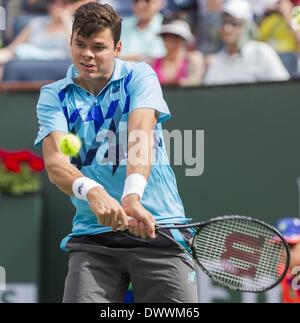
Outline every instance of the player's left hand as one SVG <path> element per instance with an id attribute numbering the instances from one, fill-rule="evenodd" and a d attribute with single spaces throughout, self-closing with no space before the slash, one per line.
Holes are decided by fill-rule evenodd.
<path id="1" fill-rule="evenodd" d="M 128 229 L 130 233 L 136 236 L 139 236 L 144 239 L 150 238 L 154 239 L 156 237 L 155 230 L 155 220 L 151 213 L 146 210 L 140 202 L 139 196 L 135 194 L 131 194 L 127 196 L 122 200 L 122 206 L 126 214 L 129 218 L 128 225 Z"/>

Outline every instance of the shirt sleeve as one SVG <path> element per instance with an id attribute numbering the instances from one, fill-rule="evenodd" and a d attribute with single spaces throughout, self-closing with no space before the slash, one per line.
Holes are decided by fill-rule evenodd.
<path id="1" fill-rule="evenodd" d="M 263 62 L 262 66 L 264 67 L 263 70 L 263 81 L 284 81 L 289 80 L 290 76 L 278 55 L 273 49 L 272 47 L 267 44 L 261 42 L 260 46 L 260 50 L 259 54 Z"/>
<path id="2" fill-rule="evenodd" d="M 131 79 L 127 80 L 128 84 L 128 92 L 130 96 L 129 113 L 137 109 L 142 108 L 148 108 L 156 110 L 159 113 L 158 122 L 163 122 L 169 119 L 171 115 L 167 105 L 164 99 L 161 87 L 158 79 L 156 74 L 152 68 L 148 64 L 144 63 L 139 63 L 135 65 L 132 71 Z"/>
<path id="3" fill-rule="evenodd" d="M 39 125 L 39 129 L 37 137 L 34 143 L 35 146 L 41 146 L 43 139 L 47 136 L 54 131 L 61 131 L 67 133 L 68 131 L 68 125 L 67 120 L 64 114 L 60 100 L 56 89 L 50 86 L 46 86 L 42 88 L 39 99 L 37 105 L 37 116 Z"/>

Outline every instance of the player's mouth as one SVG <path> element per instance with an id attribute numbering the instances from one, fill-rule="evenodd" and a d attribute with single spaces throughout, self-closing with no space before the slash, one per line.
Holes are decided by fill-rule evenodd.
<path id="1" fill-rule="evenodd" d="M 90 71 L 94 71 L 96 70 L 96 66 L 92 64 L 84 63 L 81 62 L 80 64 L 85 70 Z"/>

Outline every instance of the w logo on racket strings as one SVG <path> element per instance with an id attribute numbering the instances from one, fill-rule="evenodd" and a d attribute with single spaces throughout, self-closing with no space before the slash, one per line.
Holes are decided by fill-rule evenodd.
<path id="1" fill-rule="evenodd" d="M 234 232 L 227 236 L 225 243 L 225 252 L 221 256 L 223 269 L 228 273 L 231 273 L 237 276 L 244 277 L 248 277 L 253 278 L 256 274 L 256 269 L 259 264 L 260 259 L 261 255 L 261 251 L 265 242 L 265 238 L 260 236 L 256 237 L 250 236 L 246 234 L 238 232 Z M 252 264 L 247 268 L 243 268 L 239 267 L 233 263 L 232 258 L 245 263 Z"/>

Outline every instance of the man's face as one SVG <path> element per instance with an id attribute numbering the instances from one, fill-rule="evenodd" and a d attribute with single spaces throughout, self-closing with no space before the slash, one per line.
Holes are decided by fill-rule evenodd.
<path id="1" fill-rule="evenodd" d="M 244 24 L 243 20 L 235 18 L 227 14 L 224 14 L 223 17 L 221 31 L 221 37 L 225 45 L 233 45 L 238 44 L 242 33 Z"/>
<path id="2" fill-rule="evenodd" d="M 47 6 L 48 14 L 52 16 L 54 18 L 61 18 L 61 9 L 62 11 L 65 7 L 65 5 L 63 1 L 63 0 L 52 0 L 47 2 Z"/>
<path id="3" fill-rule="evenodd" d="M 168 52 L 176 52 L 182 48 L 183 47 L 185 47 L 185 41 L 180 37 L 176 35 L 172 34 L 167 34 L 167 33 L 162 35 L 162 38 L 164 42 L 164 44 Z"/>
<path id="4" fill-rule="evenodd" d="M 72 60 L 78 71 L 81 79 L 90 80 L 101 78 L 108 78 L 110 77 L 114 67 L 114 58 L 119 55 L 121 48 L 121 42 L 119 42 L 115 48 L 111 30 L 107 28 L 101 31 L 93 33 L 88 39 L 78 34 L 76 30 L 72 36 L 71 45 Z"/>
<path id="5" fill-rule="evenodd" d="M 159 12 L 162 6 L 162 0 L 133 0 L 133 10 L 135 15 L 139 21 L 151 21 L 155 14 Z"/>

